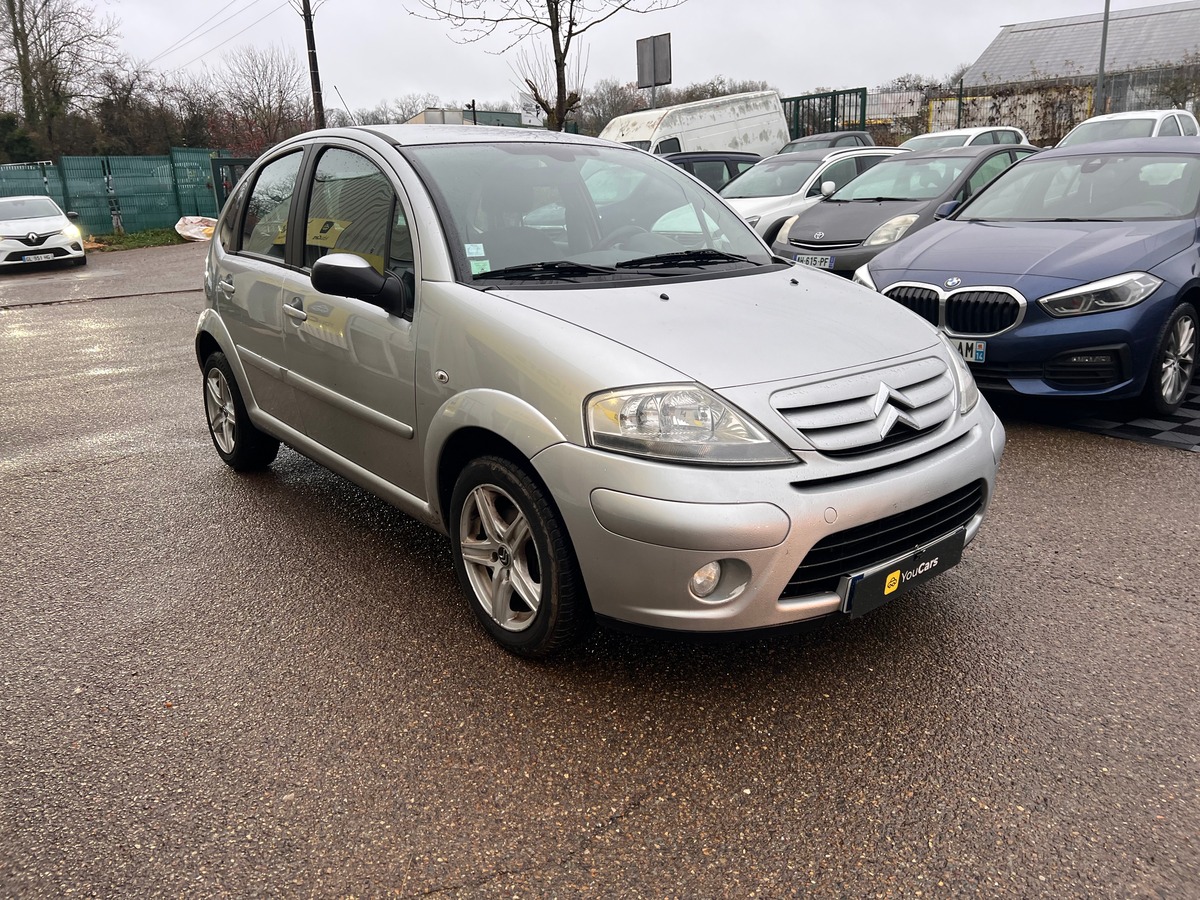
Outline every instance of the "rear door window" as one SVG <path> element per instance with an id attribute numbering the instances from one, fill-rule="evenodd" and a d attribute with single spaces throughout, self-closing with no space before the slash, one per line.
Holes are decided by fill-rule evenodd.
<path id="1" fill-rule="evenodd" d="M 1190 116 L 1180 115 L 1179 118 L 1182 129 L 1184 135 L 1191 136 L 1197 135 L 1198 131 L 1196 123 Z"/>
<path id="2" fill-rule="evenodd" d="M 1165 117 L 1161 124 L 1159 134 L 1161 136 L 1177 136 L 1182 134 L 1179 123 L 1174 115 Z"/>

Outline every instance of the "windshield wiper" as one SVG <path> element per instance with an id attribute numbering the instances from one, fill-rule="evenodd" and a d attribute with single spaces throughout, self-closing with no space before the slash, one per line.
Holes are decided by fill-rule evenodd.
<path id="1" fill-rule="evenodd" d="M 603 274 L 613 274 L 616 270 L 612 267 L 584 264 L 565 261 L 547 261 L 509 266 L 503 268 L 475 274 L 474 280 L 487 279 L 491 278 L 521 280 L 554 279 L 564 279 Z"/>
<path id="2" fill-rule="evenodd" d="M 695 249 L 641 257 L 616 263 L 617 268 L 687 267 L 691 266 L 698 267 L 729 262 L 750 262 L 747 257 L 713 249 Z"/>
<path id="3" fill-rule="evenodd" d="M 876 196 L 878 197 L 860 198 L 852 198 L 851 202 L 871 202 L 894 201 L 904 201 L 909 200 L 912 198 L 907 198 L 883 196 Z"/>

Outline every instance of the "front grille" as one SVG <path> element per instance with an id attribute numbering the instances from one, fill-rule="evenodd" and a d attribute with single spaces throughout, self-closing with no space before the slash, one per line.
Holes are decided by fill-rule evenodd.
<path id="1" fill-rule="evenodd" d="M 15 261 L 22 261 L 25 256 L 29 255 L 29 251 L 23 250 L 19 251 L 11 251 L 6 255 L 5 260 L 10 262 Z M 52 248 L 46 248 L 40 252 L 52 254 L 57 258 L 69 255 L 65 248 L 57 247 Z"/>
<path id="2" fill-rule="evenodd" d="M 934 289 L 906 285 L 890 289 L 884 294 L 936 326 L 940 324 L 940 297 Z"/>
<path id="3" fill-rule="evenodd" d="M 945 363 L 938 357 L 927 357 L 910 362 L 780 391 L 771 396 L 772 407 L 812 446 L 827 456 L 842 457 L 875 452 L 915 440 L 936 430 L 953 415 L 954 407 L 954 383 Z"/>
<path id="4" fill-rule="evenodd" d="M 862 243 L 858 241 L 821 242 L 815 241 L 802 241 L 793 239 L 789 239 L 788 243 L 792 246 L 802 249 L 808 250 L 815 253 L 825 253 L 858 247 Z"/>
<path id="5" fill-rule="evenodd" d="M 1016 324 L 1020 314 L 1021 306 L 1018 300 L 1010 294 L 998 291 L 962 291 L 948 295 L 944 312 L 946 328 L 955 334 L 968 335 L 989 335 L 998 333 Z"/>
<path id="6" fill-rule="evenodd" d="M 842 577 L 865 571 L 910 552 L 921 546 L 967 525 L 981 510 L 984 498 L 985 482 L 977 481 L 917 508 L 825 537 L 811 549 L 786 586 L 782 599 L 836 591 Z"/>
<path id="7" fill-rule="evenodd" d="M 976 337 L 988 337 L 1005 331 L 1019 323 L 1023 317 L 1024 301 L 1009 290 L 978 288 L 964 288 L 948 292 L 927 284 L 899 284 L 882 291 L 885 295 L 940 328 L 953 334 Z"/>
<path id="8" fill-rule="evenodd" d="M 17 241 L 29 247 L 38 247 L 45 243 L 46 240 L 59 232 L 56 231 L 35 236 L 31 241 L 27 233 L 16 235 L 6 235 L 2 239 Z"/>

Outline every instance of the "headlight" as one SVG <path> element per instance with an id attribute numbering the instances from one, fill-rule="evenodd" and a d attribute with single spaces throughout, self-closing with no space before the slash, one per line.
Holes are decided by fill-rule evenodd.
<path id="1" fill-rule="evenodd" d="M 939 332 L 939 336 L 951 358 L 951 368 L 958 392 L 959 402 L 959 413 L 965 415 L 977 404 L 980 395 L 972 374 L 957 348 L 945 335 Z"/>
<path id="2" fill-rule="evenodd" d="M 784 221 L 777 232 L 775 238 L 776 241 L 786 243 L 792 226 L 799 217 L 793 215 Z"/>
<path id="3" fill-rule="evenodd" d="M 895 217 L 879 226 L 864 242 L 863 246 L 873 246 L 890 243 L 897 241 L 920 216 L 913 214 L 909 214 Z"/>
<path id="4" fill-rule="evenodd" d="M 745 219 L 747 223 L 751 228 L 756 227 L 760 220 L 762 216 L 752 216 Z"/>
<path id="5" fill-rule="evenodd" d="M 618 390 L 592 396 L 585 404 L 589 443 L 595 447 L 649 458 L 719 465 L 760 465 L 794 463 L 797 459 L 744 415 L 703 388 L 689 384 L 673 384 Z"/>
<path id="6" fill-rule="evenodd" d="M 1161 285 L 1162 280 L 1147 273 L 1134 272 L 1108 278 L 1041 298 L 1038 302 L 1050 315 L 1057 317 L 1067 317 L 1130 307 L 1142 301 Z"/>
<path id="7" fill-rule="evenodd" d="M 871 277 L 868 269 L 868 265 L 865 264 L 854 271 L 852 281 L 857 284 L 864 286 L 872 290 L 878 290 Z"/>
<path id="8" fill-rule="evenodd" d="M 81 230 L 74 224 L 69 224 L 62 229 L 61 234 L 73 240 L 77 240 L 81 239 Z"/>

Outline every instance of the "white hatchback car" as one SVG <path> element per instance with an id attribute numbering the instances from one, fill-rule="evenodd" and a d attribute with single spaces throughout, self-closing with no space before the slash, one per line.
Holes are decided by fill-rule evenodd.
<path id="1" fill-rule="evenodd" d="M 1028 140 L 1024 132 L 1019 128 L 1007 126 L 990 126 L 953 129 L 919 135 L 903 142 L 900 147 L 917 152 L 948 147 L 969 146 L 995 144 L 1027 144 Z"/>
<path id="2" fill-rule="evenodd" d="M 1098 141 L 1141 137 L 1196 136 L 1200 131 L 1196 116 L 1185 110 L 1173 109 L 1169 110 L 1147 110 L 1106 114 L 1087 119 L 1074 127 L 1056 146 L 1062 147 Z"/>
<path id="3" fill-rule="evenodd" d="M 906 151 L 890 147 L 872 146 L 828 149 L 799 150 L 779 154 L 760 161 L 721 187 L 719 192 L 729 205 L 769 243 L 776 237 L 783 222 L 823 199 L 826 194 L 822 189 L 824 185 L 831 184 L 830 194 L 886 158 Z"/>
<path id="4" fill-rule="evenodd" d="M 45 196 L 30 195 L 0 198 L 0 267 L 72 259 L 76 265 L 85 265 L 87 260 L 81 232 L 75 221 L 79 218 L 75 212 L 64 213 L 53 200 Z"/>

